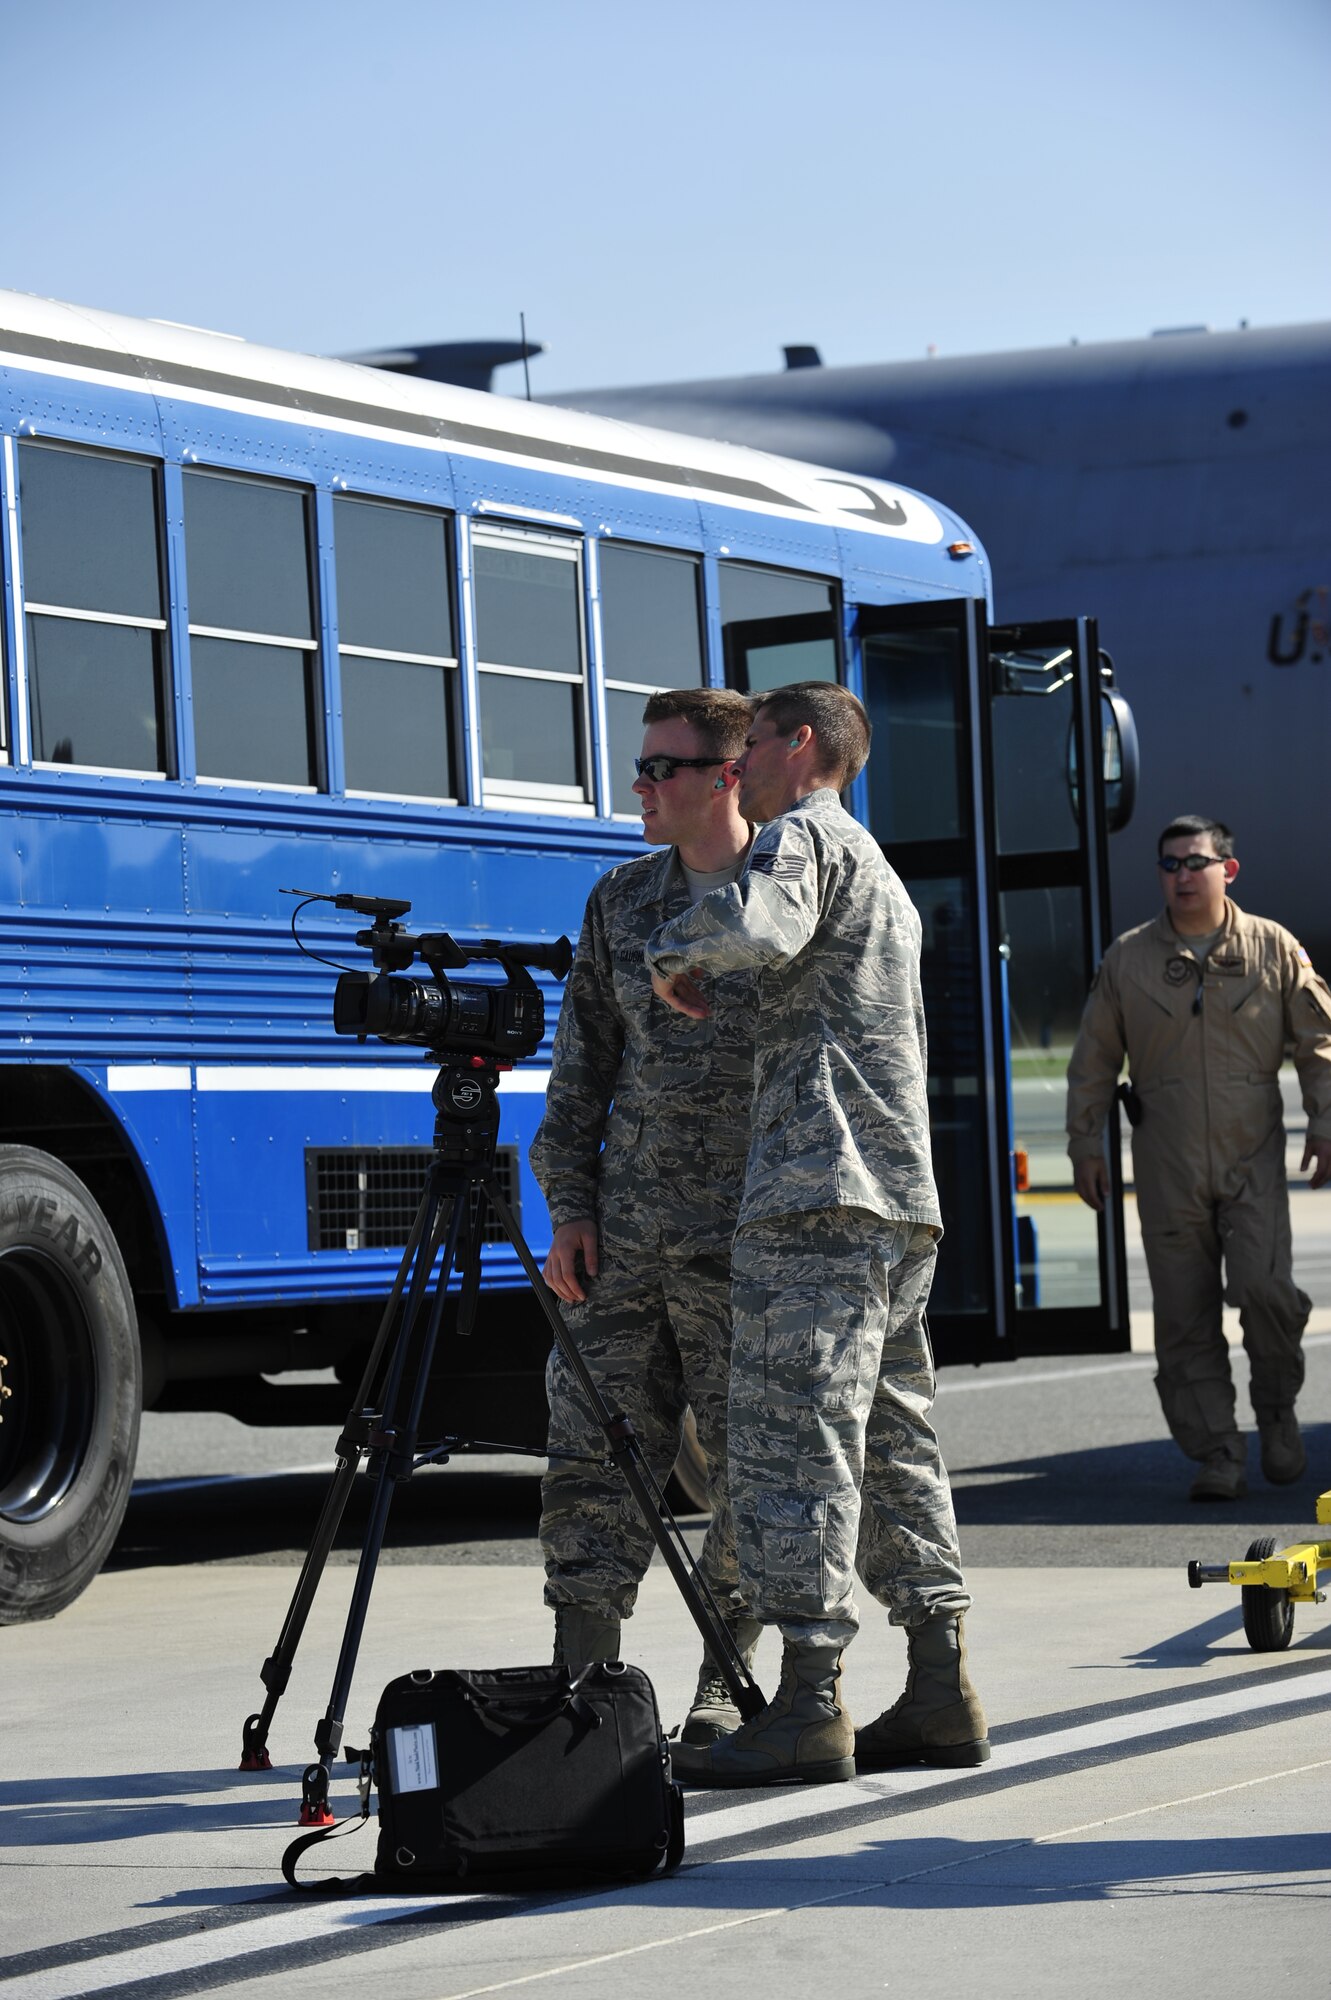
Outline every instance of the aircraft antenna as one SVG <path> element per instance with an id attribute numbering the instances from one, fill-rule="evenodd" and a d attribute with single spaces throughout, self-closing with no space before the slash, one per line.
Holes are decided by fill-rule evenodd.
<path id="1" fill-rule="evenodd" d="M 531 394 L 528 358 L 527 338 L 525 328 L 525 312 L 520 311 L 520 330 L 526 399 L 531 401 Z"/>

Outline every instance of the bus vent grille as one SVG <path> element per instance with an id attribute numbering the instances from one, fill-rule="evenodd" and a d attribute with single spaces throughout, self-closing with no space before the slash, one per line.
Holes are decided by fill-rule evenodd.
<path id="1" fill-rule="evenodd" d="M 310 1250 L 365 1250 L 403 1247 L 423 1192 L 432 1153 L 430 1147 L 306 1149 L 307 1206 Z M 494 1174 L 501 1192 L 518 1217 L 517 1148 L 497 1147 Z M 481 1241 L 503 1242 L 504 1234 L 495 1216 L 487 1210 Z"/>

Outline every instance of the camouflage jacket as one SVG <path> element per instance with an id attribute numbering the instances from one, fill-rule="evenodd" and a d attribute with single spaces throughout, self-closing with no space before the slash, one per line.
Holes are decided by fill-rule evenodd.
<path id="1" fill-rule="evenodd" d="M 648 961 L 666 977 L 699 966 L 711 999 L 718 976 L 746 967 L 758 974 L 758 1016 L 751 1140 L 740 1221 L 843 1206 L 864 1208 L 888 1219 L 941 1225 L 932 1168 L 926 1089 L 926 1044 L 919 971 L 921 925 L 914 906 L 871 835 L 844 811 L 835 792 L 820 788 L 759 830 L 744 876 L 663 925 L 648 943 Z"/>
<path id="2" fill-rule="evenodd" d="M 754 1060 L 755 988 L 752 977 L 741 972 L 719 982 L 712 1016 L 705 1022 L 690 1021 L 655 999 L 644 957 L 645 942 L 660 925 L 689 909 L 688 888 L 673 848 L 636 858 L 606 872 L 590 895 L 557 1026 L 545 1115 L 530 1151 L 531 1163 L 555 1224 L 604 1213 L 608 1203 L 640 1214 L 663 1209 L 684 1229 L 693 1217 L 708 1234 L 732 1234 L 743 1183 Z"/>

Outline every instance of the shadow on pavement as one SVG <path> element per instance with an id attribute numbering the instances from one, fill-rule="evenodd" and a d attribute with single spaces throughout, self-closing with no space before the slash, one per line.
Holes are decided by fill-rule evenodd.
<path id="1" fill-rule="evenodd" d="M 156 1495 L 150 1485 L 135 1488 L 116 1546 L 106 1566 L 109 1571 L 223 1560 L 299 1562 L 310 1544 L 331 1477 L 330 1473 L 277 1475 L 182 1491 L 171 1481 Z M 531 1473 L 471 1472 L 456 1464 L 444 1470 L 422 1470 L 394 1491 L 383 1560 L 449 1561 L 449 1550 L 476 1550 L 473 1561 L 538 1563 L 539 1480 Z M 330 1561 L 351 1561 L 359 1554 L 374 1486 L 363 1473 L 353 1485 Z"/>

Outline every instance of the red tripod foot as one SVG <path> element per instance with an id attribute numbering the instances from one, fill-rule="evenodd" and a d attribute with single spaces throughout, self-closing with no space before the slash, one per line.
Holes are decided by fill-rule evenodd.
<path id="1" fill-rule="evenodd" d="M 242 1743 L 242 1757 L 238 1768 L 241 1772 L 269 1770 L 273 1767 L 266 1745 L 266 1733 L 262 1716 L 256 1714 L 249 1717 L 243 1726 Z"/>
<path id="2" fill-rule="evenodd" d="M 315 1763 L 305 1768 L 302 1781 L 302 1800 L 298 1824 L 307 1827 L 325 1827 L 335 1824 L 335 1816 L 328 1805 L 328 1773 L 322 1763 Z"/>

